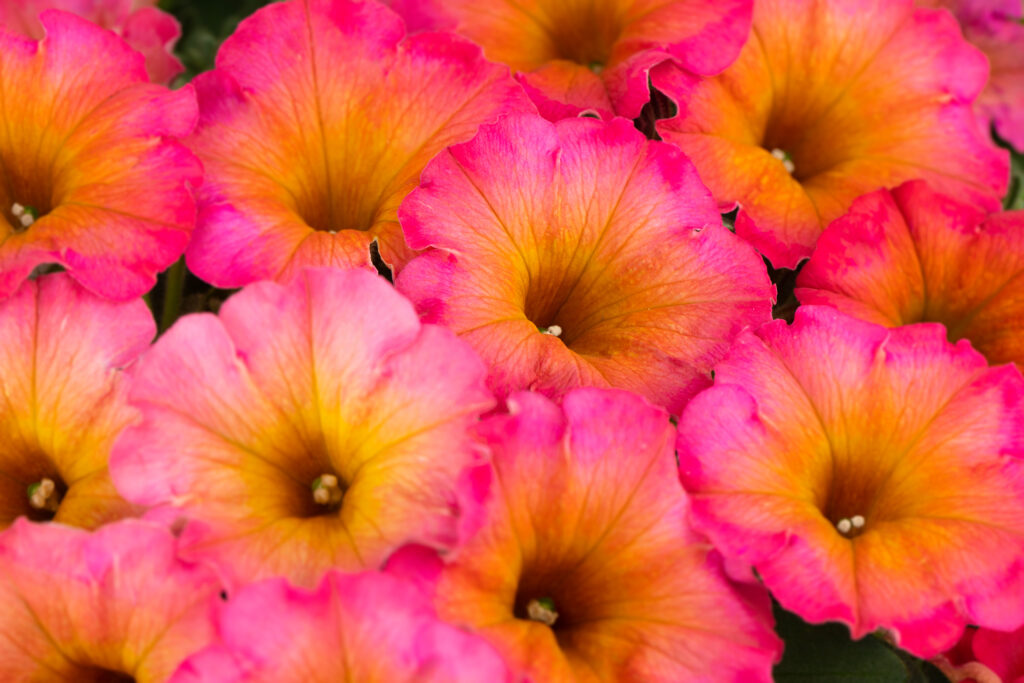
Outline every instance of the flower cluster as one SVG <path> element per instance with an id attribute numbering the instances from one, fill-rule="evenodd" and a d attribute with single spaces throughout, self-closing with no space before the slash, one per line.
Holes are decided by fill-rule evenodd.
<path id="1" fill-rule="evenodd" d="M 0 679 L 183 681 L 768 681 L 790 651 L 772 617 L 783 609 L 812 624 L 832 622 L 952 681 L 1012 682 L 1024 676 L 1024 213 L 1017 166 L 1024 167 L 1024 14 L 1018 0 L 579 0 L 282 0 L 255 11 L 220 45 L 215 65 L 187 83 L 173 50 L 180 24 L 147 1 L 0 0 L 0 598 Z"/>

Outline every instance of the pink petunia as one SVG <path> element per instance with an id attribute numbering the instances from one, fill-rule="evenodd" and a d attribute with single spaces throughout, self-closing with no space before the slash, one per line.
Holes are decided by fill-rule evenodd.
<path id="1" fill-rule="evenodd" d="M 961 23 L 966 39 L 984 52 L 989 59 L 991 70 L 989 82 L 978 98 L 977 106 L 979 115 L 985 126 L 993 125 L 1000 136 L 1020 151 L 1024 153 L 1024 24 L 1024 7 L 1020 0 L 919 0 L 918 4 L 949 8 Z"/>
<path id="2" fill-rule="evenodd" d="M 410 263 L 397 279 L 397 288 L 411 298 L 427 321 L 448 325 L 479 352 L 490 367 L 489 384 L 499 396 L 530 387 L 555 398 L 578 386 L 614 386 L 635 391 L 674 413 L 710 381 L 710 370 L 742 328 L 768 321 L 775 294 L 763 264 L 751 248 L 724 228 L 713 201 L 688 160 L 673 146 L 647 140 L 626 120 L 567 119 L 554 124 L 534 115 L 508 118 L 484 129 L 471 142 L 451 147 L 436 158 L 423 173 L 420 187 L 403 203 L 400 214 L 410 247 L 433 248 Z"/>
<path id="3" fill-rule="evenodd" d="M 705 76 L 719 73 L 735 59 L 749 34 L 752 0 L 585 0 L 576 3 L 563 0 L 392 0 L 391 5 L 415 28 L 449 28 L 480 45 L 488 58 L 510 66 L 543 115 L 553 121 L 591 111 L 606 118 L 617 115 L 635 119 L 649 100 L 648 75 L 653 67 L 668 60 L 694 75 Z"/>
<path id="4" fill-rule="evenodd" d="M 39 17 L 46 9 L 57 9 L 73 13 L 117 33 L 132 47 L 144 56 L 147 72 L 154 83 L 167 84 L 184 69 L 182 64 L 172 53 L 172 48 L 181 34 L 180 26 L 173 16 L 158 9 L 156 0 L 0 0 L 0 27 L 36 40 L 43 39 L 45 32 Z"/>
<path id="5" fill-rule="evenodd" d="M 210 568 L 182 561 L 176 555 L 177 541 L 167 529 L 141 520 L 123 520 L 90 533 L 59 524 L 36 524 L 21 519 L 0 535 L 0 650 L 0 681 L 132 681 L 156 683 L 166 680 L 186 657 L 215 639 L 214 613 L 222 586 Z"/>
<path id="6" fill-rule="evenodd" d="M 809 306 L 798 309 L 791 327 L 779 320 L 742 335 L 727 358 L 716 367 L 715 385 L 689 403 L 680 420 L 678 450 L 681 478 L 691 497 L 695 522 L 730 561 L 752 565 L 781 605 L 813 623 L 829 620 L 847 623 L 854 638 L 885 628 L 899 646 L 919 656 L 933 656 L 954 644 L 967 622 L 995 628 L 1018 628 L 1024 618 L 1024 380 L 1014 366 L 990 367 L 967 343 L 949 344 L 942 326 L 925 324 L 890 329 L 853 319 L 830 308 Z"/>
<path id="7" fill-rule="evenodd" d="M 993 364 L 1012 362 L 1024 368 L 1024 210 L 989 214 L 980 208 L 936 192 L 922 181 L 912 181 L 891 191 L 881 190 L 856 200 L 847 214 L 833 222 L 820 238 L 817 249 L 798 277 L 795 293 L 802 303 L 829 305 L 861 319 L 890 327 L 920 322 L 942 322 L 951 341 L 966 339 Z"/>
<path id="8" fill-rule="evenodd" d="M 929 180 L 940 190 L 995 211 L 1008 183 L 1008 158 L 978 126 L 971 107 L 989 76 L 985 56 L 963 39 L 958 25 L 947 12 L 914 7 L 912 0 L 758 0 L 755 4 L 751 38 L 733 65 L 712 79 L 697 79 L 667 63 L 652 71 L 652 84 L 678 103 L 678 116 L 658 123 L 660 135 L 686 152 L 723 209 L 739 206 L 735 229 L 777 267 L 791 268 L 810 255 L 821 232 L 862 194 L 917 178 Z"/>
<path id="9" fill-rule="evenodd" d="M 344 574 L 333 570 L 312 590 L 296 589 L 282 579 L 271 579 L 246 586 L 233 595 L 217 617 L 218 642 L 186 660 L 170 680 L 175 683 L 208 681 L 212 683 L 303 681 L 351 681 L 388 683 L 431 681 L 442 683 L 500 682 L 508 678 L 506 667 L 496 652 L 480 638 L 438 620 L 427 596 L 415 589 L 411 583 L 383 573 Z"/>
<path id="10" fill-rule="evenodd" d="M 689 525 L 688 501 L 675 474 L 674 431 L 667 414 L 629 392 L 584 388 L 568 393 L 561 408 L 538 394 L 520 392 L 509 398 L 510 414 L 489 417 L 480 428 L 493 451 L 494 474 L 490 493 L 479 512 L 479 530 L 440 564 L 436 556 L 402 551 L 389 563 L 389 569 L 416 578 L 435 593 L 435 604 L 442 619 L 471 627 L 493 644 L 519 674 L 536 681 L 768 681 L 782 646 L 773 632 L 768 596 L 760 586 L 730 584 L 718 555 Z"/>
<path id="11" fill-rule="evenodd" d="M 200 221 L 187 255 L 189 267 L 200 277 L 218 286 L 235 287 L 265 279 L 287 280 L 306 266 L 369 265 L 371 243 L 376 242 L 384 262 L 399 267 L 410 257 L 395 215 L 402 198 L 413 189 L 425 164 L 445 146 L 471 138 L 478 126 L 505 113 L 533 109 L 505 68 L 485 61 L 477 47 L 453 35 L 436 33 L 405 37 L 401 19 L 380 3 L 349 0 L 293 0 L 272 4 L 246 19 L 220 49 L 216 69 L 195 79 L 202 115 L 191 144 L 206 165 L 207 177 L 201 195 Z"/>
<path id="12" fill-rule="evenodd" d="M 117 495 L 107 469 L 113 443 L 121 430 L 138 419 L 137 412 L 126 403 L 127 387 L 122 369 L 131 365 L 155 335 L 155 323 L 142 300 L 120 303 L 109 302 L 89 293 L 65 274 L 52 274 L 24 283 L 12 297 L 0 303 L 0 470 L 0 529 L 22 516 L 90 528 L 134 513 L 134 507 Z"/>
<path id="13" fill-rule="evenodd" d="M 143 413 L 142 423 L 125 431 L 115 445 L 110 469 L 118 490 L 130 501 L 155 508 L 150 514 L 171 520 L 181 517 L 197 520 L 183 532 L 183 550 L 189 558 L 211 558 L 233 582 L 280 575 L 302 585 L 315 585 L 325 570 L 375 568 L 397 547 L 411 540 L 445 549 L 456 542 L 460 523 L 457 490 L 462 469 L 480 462 L 481 447 L 467 430 L 494 402 L 484 386 L 484 366 L 468 347 L 443 328 L 420 324 L 411 305 L 384 280 L 363 270 L 308 270 L 288 285 L 259 282 L 228 299 L 218 314 L 185 315 L 143 356 L 132 376 L 129 401 Z"/>
<path id="14" fill-rule="evenodd" d="M 38 42 L 0 31 L 0 115 L 6 124 L 0 128 L 0 214 L 0 298 L 9 297 L 39 264 L 59 263 L 84 287 L 104 297 L 121 301 L 136 298 L 152 287 L 158 274 L 182 254 L 196 219 L 192 188 L 201 182 L 202 169 L 197 159 L 175 139 L 190 134 L 197 117 L 195 95 L 189 86 L 173 92 L 148 82 L 142 57 L 114 34 L 76 16 L 49 9 L 39 16 L 45 36 Z"/>

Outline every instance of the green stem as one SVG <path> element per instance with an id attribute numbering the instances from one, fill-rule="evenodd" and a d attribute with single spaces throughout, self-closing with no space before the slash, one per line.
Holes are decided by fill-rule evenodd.
<path id="1" fill-rule="evenodd" d="M 164 295 L 161 316 L 160 333 L 165 331 L 179 318 L 186 270 L 183 256 L 166 271 L 166 279 L 164 285 Z"/>

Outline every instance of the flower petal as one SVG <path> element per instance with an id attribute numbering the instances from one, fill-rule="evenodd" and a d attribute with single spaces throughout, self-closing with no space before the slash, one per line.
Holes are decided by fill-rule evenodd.
<path id="1" fill-rule="evenodd" d="M 726 581 L 718 555 L 688 528 L 686 499 L 674 474 L 673 431 L 666 414 L 627 392 L 581 388 L 568 394 L 561 409 L 537 394 L 519 393 L 509 398 L 510 414 L 488 418 L 482 428 L 494 452 L 495 491 L 483 511 L 481 530 L 457 550 L 435 580 L 438 611 L 444 619 L 473 626 L 529 679 L 564 680 L 593 677 L 602 680 L 770 680 L 771 663 L 780 655 L 780 645 L 770 628 L 769 602 L 758 587 L 735 588 Z M 532 603 L 546 597 L 558 616 L 550 627 L 530 613 Z"/>
<path id="2" fill-rule="evenodd" d="M 5 680 L 103 680 L 104 675 L 127 677 L 142 681 L 164 681 L 187 655 L 214 640 L 213 613 L 222 586 L 208 567 L 186 563 L 176 558 L 176 540 L 167 529 L 139 520 L 124 520 L 90 533 L 57 524 L 34 524 L 21 519 L 0 536 L 0 596 L 5 606 L 0 617 L 0 676 Z"/>
<path id="3" fill-rule="evenodd" d="M 688 153 L 720 204 L 740 203 L 736 232 L 751 241 L 775 266 L 791 268 L 810 253 L 821 231 L 860 195 L 922 176 L 941 189 L 995 210 L 1007 184 L 1007 157 L 980 132 L 970 108 L 988 77 L 984 55 L 964 41 L 956 23 L 946 12 L 913 8 L 911 0 L 801 0 L 797 3 L 768 0 L 755 4 L 753 35 L 734 64 L 714 79 L 697 79 L 681 73 L 669 63 L 652 70 L 652 85 L 678 102 L 679 116 L 658 123 L 659 134 Z"/>
<path id="4" fill-rule="evenodd" d="M 981 207 L 964 203 L 930 189 L 926 183 L 915 180 L 891 191 L 881 190 L 857 200 L 846 215 L 833 223 L 823 235 L 816 251 L 799 276 L 796 296 L 804 303 L 831 305 L 857 317 L 889 326 L 931 321 L 944 323 L 950 340 L 967 339 L 994 364 L 1013 362 L 1024 369 L 1024 211 L 987 215 Z"/>
<path id="5" fill-rule="evenodd" d="M 727 359 L 716 367 L 715 386 L 692 400 L 681 418 L 678 451 L 682 480 L 693 499 L 695 520 L 727 557 L 753 565 L 780 603 L 809 621 L 838 620 L 848 624 L 855 639 L 880 627 L 892 631 L 898 644 L 918 656 L 933 656 L 954 643 L 967 621 L 1015 628 L 1022 618 L 1019 587 L 1024 553 L 1024 441 L 1024 381 L 1014 367 L 987 368 L 982 357 L 965 344 L 950 345 L 939 325 L 919 325 L 891 330 L 855 320 L 825 307 L 800 307 L 791 328 L 780 321 L 742 335 Z"/>
<path id="6" fill-rule="evenodd" d="M 628 121 L 565 120 L 554 124 L 523 115 L 483 129 L 474 141 L 448 149 L 427 166 L 420 186 L 403 205 L 400 217 L 412 248 L 436 247 L 410 264 L 396 282 L 429 321 L 448 325 L 471 344 L 491 366 L 489 384 L 501 397 L 516 389 L 535 388 L 555 398 L 579 385 L 616 386 L 636 391 L 675 412 L 709 380 L 709 370 L 741 328 L 767 321 L 774 292 L 757 255 L 723 227 L 718 213 L 688 160 L 669 145 L 646 141 Z"/>
<path id="7" fill-rule="evenodd" d="M 202 192 L 200 222 L 187 256 L 190 269 L 217 286 L 235 287 L 263 279 L 289 279 L 307 265 L 370 266 L 370 242 L 377 241 L 384 261 L 399 267 L 411 256 L 402 239 L 395 213 L 401 200 L 413 188 L 426 162 L 445 146 L 470 138 L 480 124 L 507 112 L 533 108 L 504 68 L 484 61 L 477 47 L 448 34 L 421 34 L 404 39 L 401 20 L 379 3 L 344 0 L 294 0 L 270 5 L 246 19 L 220 49 L 216 69 L 195 79 L 203 117 L 191 143 L 206 165 L 207 179 Z"/>
<path id="8" fill-rule="evenodd" d="M 237 581 L 283 574 L 299 584 L 313 585 L 328 567 L 374 568 L 398 546 L 410 540 L 445 548 L 456 542 L 459 512 L 455 502 L 455 484 L 462 470 L 479 460 L 479 447 L 467 430 L 493 402 L 483 386 L 483 367 L 468 348 L 445 329 L 420 325 L 411 307 L 383 279 L 363 271 L 312 270 L 287 286 L 260 282 L 225 302 L 219 319 L 207 314 L 183 317 L 142 360 L 132 382 L 131 401 L 144 412 L 143 424 L 126 431 L 115 447 L 111 469 L 119 490 L 136 503 L 157 507 L 154 514 L 195 518 L 200 522 L 185 531 L 186 553 L 218 562 Z M 336 477 L 339 500 L 318 502 L 314 495 L 317 481 L 326 474 Z"/>

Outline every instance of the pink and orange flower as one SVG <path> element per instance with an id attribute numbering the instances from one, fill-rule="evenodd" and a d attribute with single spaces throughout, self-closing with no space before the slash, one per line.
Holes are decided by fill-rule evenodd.
<path id="1" fill-rule="evenodd" d="M 473 141 L 443 151 L 424 171 L 420 187 L 410 195 L 399 213 L 411 248 L 435 247 L 410 263 L 398 278 L 397 287 L 413 300 L 425 321 L 446 324 L 473 346 L 490 366 L 489 386 L 500 396 L 529 387 L 555 398 L 577 386 L 614 386 L 633 390 L 677 413 L 688 398 L 710 383 L 709 371 L 741 328 L 769 321 L 774 291 L 763 264 L 751 248 L 724 228 L 712 198 L 685 157 L 671 145 L 645 140 L 627 120 L 568 119 L 553 124 L 535 115 L 514 117 L 484 128 Z"/>
<path id="2" fill-rule="evenodd" d="M 879 628 L 886 629 L 899 646 L 918 656 L 934 656 L 953 645 L 967 623 L 1012 629 L 1024 623 L 1024 380 L 1014 366 L 991 368 L 967 343 L 949 344 L 940 325 L 921 324 L 892 330 L 851 318 L 832 309 L 812 306 L 798 309 L 792 327 L 779 320 L 740 337 L 727 359 L 716 367 L 715 385 L 689 403 L 680 421 L 678 451 L 682 481 L 691 496 L 695 522 L 730 561 L 752 565 L 781 605 L 812 622 L 841 621 L 857 639 Z"/>
<path id="3" fill-rule="evenodd" d="M 652 70 L 652 84 L 675 100 L 680 110 L 676 117 L 658 123 L 659 134 L 685 151 L 724 210 L 739 205 L 735 228 L 777 267 L 791 268 L 810 254 L 821 232 L 862 194 L 917 178 L 927 179 L 939 189 L 995 211 L 1008 184 L 1008 154 L 996 148 L 977 124 L 971 106 L 989 76 L 985 56 L 962 38 L 958 24 L 946 11 L 914 8 L 912 0 L 759 0 L 755 4 L 751 38 L 732 67 L 713 79 L 695 78 L 669 63 Z"/>
<path id="4" fill-rule="evenodd" d="M 137 412 L 126 404 L 126 382 L 121 369 L 131 364 L 148 346 L 156 331 L 152 317 L 142 300 L 116 304 L 93 296 L 65 274 L 54 274 L 24 283 L 10 299 L 0 302 L 0 443 L 0 526 L 4 528 L 20 516 L 90 528 L 132 514 L 135 509 L 116 493 L 107 469 L 112 445 L 120 431 L 137 419 Z"/>
<path id="5" fill-rule="evenodd" d="M 385 263 L 400 267 L 410 256 L 395 216 L 399 203 L 415 185 L 426 162 L 447 145 L 471 138 L 479 125 L 509 111 L 533 109 L 505 68 L 485 61 L 477 47 L 450 34 L 423 34 L 405 38 L 401 19 L 382 4 L 349 0 L 293 0 L 270 5 L 244 21 L 218 52 L 217 68 L 195 79 L 202 116 L 192 144 L 207 168 L 199 225 L 187 255 L 189 267 L 203 279 L 219 286 L 234 287 L 265 279 L 287 280 L 306 266 L 369 265 L 374 240 Z"/>
<path id="6" fill-rule="evenodd" d="M 635 119 L 649 99 L 648 74 L 653 66 L 669 60 L 692 74 L 703 76 L 717 74 L 730 65 L 749 36 L 752 0 L 585 0 L 576 3 L 563 0 L 495 0 L 483 3 L 472 0 L 392 0 L 392 5 L 416 27 L 447 27 L 480 45 L 488 58 L 510 65 L 543 115 L 555 121 L 589 111 L 607 118 L 615 114 Z"/>
<path id="7" fill-rule="evenodd" d="M 947 8 L 960 20 L 966 39 L 984 52 L 989 59 L 991 70 L 989 82 L 978 98 L 978 109 L 985 126 L 992 125 L 1001 137 L 1020 151 L 1024 152 L 1024 29 L 1022 25 L 1024 9 L 1020 0 L 932 0 L 924 3 L 919 0 L 919 4 Z"/>
<path id="8" fill-rule="evenodd" d="M 282 579 L 272 579 L 245 586 L 222 609 L 217 620 L 218 642 L 188 659 L 171 679 L 172 683 L 207 681 L 213 683 L 303 681 L 351 681 L 389 683 L 432 681 L 439 683 L 498 683 L 509 678 L 506 667 L 495 650 L 478 637 L 438 620 L 427 596 L 410 583 L 384 573 L 369 572 L 351 575 L 329 572 L 314 590 L 295 589 Z"/>
<path id="9" fill-rule="evenodd" d="M 148 683 L 165 682 L 187 656 L 211 642 L 215 636 L 213 616 L 222 586 L 210 568 L 181 561 L 176 556 L 176 540 L 167 529 L 139 520 L 123 520 L 90 533 L 58 524 L 35 524 L 22 519 L 0 535 L 0 620 L 0 679 L 7 681 L 133 681 Z"/>
<path id="10" fill-rule="evenodd" d="M 211 558 L 231 580 L 241 581 L 280 575 L 302 585 L 315 585 L 325 570 L 375 568 L 396 548 L 409 540 L 445 548 L 456 541 L 460 521 L 455 489 L 463 469 L 479 462 L 481 448 L 467 429 L 494 403 L 484 386 L 484 367 L 471 350 L 446 329 L 420 324 L 413 309 L 385 280 L 363 270 L 324 269 L 305 272 L 290 284 L 258 283 L 227 300 L 217 317 L 207 314 L 182 317 L 143 357 L 133 374 L 129 400 L 144 413 L 142 423 L 125 431 L 115 446 L 110 468 L 118 489 L 129 501 L 157 508 L 149 514 L 171 520 L 181 517 L 198 520 L 183 532 L 183 551 L 191 558 Z"/>
<path id="11" fill-rule="evenodd" d="M 799 275 L 795 294 L 802 303 L 829 305 L 861 319 L 890 327 L 920 322 L 944 323 L 950 340 L 967 339 L 994 364 L 1010 362 L 1024 368 L 1024 210 L 991 214 L 931 190 L 923 181 L 913 181 L 891 191 L 881 190 L 856 200 L 849 213 L 834 222 L 823 234 L 814 254 Z"/>
<path id="12" fill-rule="evenodd" d="M 181 32 L 177 19 L 158 9 L 156 0 L 0 0 L 0 27 L 36 40 L 43 39 L 45 31 L 38 15 L 48 9 L 58 9 L 76 14 L 118 34 L 133 48 L 143 54 L 150 79 L 156 83 L 167 84 L 184 69 L 182 64 L 171 52 Z"/>
<path id="13" fill-rule="evenodd" d="M 423 554 L 399 553 L 391 568 L 417 577 L 434 590 L 438 614 L 447 621 L 471 627 L 498 649 L 512 668 L 534 681 L 665 681 L 771 680 L 771 666 L 781 653 L 781 645 L 772 631 L 768 596 L 759 586 L 729 584 L 716 551 L 689 528 L 687 499 L 675 474 L 674 431 L 665 412 L 626 392 L 585 388 L 568 393 L 561 408 L 538 394 L 522 392 L 509 397 L 510 414 L 488 418 L 480 428 L 493 451 L 494 474 L 491 494 L 482 507 L 479 530 L 442 565 Z"/>
<path id="14" fill-rule="evenodd" d="M 142 57 L 112 33 L 71 14 L 49 9 L 40 16 L 45 36 L 38 42 L 0 31 L 0 90 L 5 93 L 0 112 L 5 124 L 0 130 L 0 227 L 0 298 L 9 297 L 39 264 L 54 263 L 64 266 L 72 277 L 88 289 L 106 298 L 126 300 L 138 297 L 154 286 L 157 273 L 173 263 L 183 252 L 196 218 L 191 188 L 201 182 L 201 166 L 194 156 L 175 139 L 191 132 L 197 117 L 195 96 L 189 86 L 173 92 L 148 82 Z"/>

